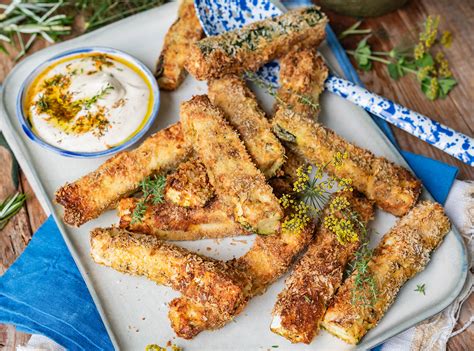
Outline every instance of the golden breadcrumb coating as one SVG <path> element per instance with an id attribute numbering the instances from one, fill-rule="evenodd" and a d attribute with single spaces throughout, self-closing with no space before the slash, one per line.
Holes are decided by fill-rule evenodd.
<path id="1" fill-rule="evenodd" d="M 238 224 L 234 221 L 231 214 L 229 214 L 229 207 L 216 198 L 212 199 L 205 207 L 187 208 L 167 202 L 160 204 L 147 206 L 141 221 L 132 223 L 132 215 L 138 201 L 136 198 L 127 198 L 121 200 L 118 207 L 118 214 L 120 218 L 120 227 L 130 231 L 135 232 L 153 235 L 163 240 L 196 240 L 206 238 L 218 238 L 239 235 L 247 235 L 251 233 L 246 231 Z"/>
<path id="2" fill-rule="evenodd" d="M 287 110 L 286 113 L 277 113 L 283 110 L 278 110 L 272 121 L 273 129 L 280 139 L 309 162 L 318 165 L 329 163 L 327 167 L 328 172 L 342 178 L 350 178 L 353 187 L 364 194 L 368 198 L 375 201 L 380 208 L 397 216 L 401 216 L 408 212 L 415 204 L 421 191 L 421 183 L 406 169 L 393 163 L 382 157 L 376 157 L 369 151 L 348 142 L 329 129 L 309 119 Z M 347 159 L 343 160 L 341 167 L 336 167 L 330 162 L 338 152 L 349 155 Z"/>
<path id="3" fill-rule="evenodd" d="M 179 336 L 187 339 L 191 339 L 202 331 L 218 329 L 228 323 L 239 313 L 243 310 L 248 300 L 256 295 L 262 294 L 267 288 L 271 284 L 287 271 L 294 260 L 312 239 L 315 225 L 311 222 L 301 232 L 293 232 L 284 228 L 279 235 L 265 236 L 257 236 L 251 249 L 242 257 L 229 261 L 231 265 L 242 272 L 251 279 L 251 288 L 246 299 L 239 308 L 232 313 L 223 314 L 211 306 L 194 302 L 185 297 L 176 298 L 170 304 L 169 317 L 172 327 Z M 275 188 L 275 192 L 280 194 L 285 192 L 289 185 L 285 185 L 281 188 Z M 278 185 L 282 185 L 284 181 L 291 181 L 290 177 L 282 178 Z"/>
<path id="4" fill-rule="evenodd" d="M 254 165 L 237 133 L 227 124 L 222 111 L 212 105 L 206 95 L 194 97 L 190 100 L 182 104 L 180 113 L 184 132 L 187 140 L 192 144 L 201 161 L 205 165 L 210 182 L 214 188 L 217 195 L 224 202 L 232 206 L 235 220 L 249 230 L 253 230 L 260 234 L 274 234 L 279 232 L 283 213 L 278 200 L 272 191 L 271 187 L 267 184 L 263 175 Z"/>
<path id="5" fill-rule="evenodd" d="M 277 137 L 272 132 L 270 123 L 265 115 L 264 111 L 259 106 L 256 97 L 253 92 L 249 89 L 244 80 L 234 75 L 230 75 L 209 82 L 208 93 L 209 98 L 213 105 L 221 109 L 231 126 L 236 129 L 254 162 L 267 178 L 274 176 L 277 171 L 285 161 L 284 149 Z"/>
<path id="6" fill-rule="evenodd" d="M 175 90 L 182 82 L 186 76 L 186 71 L 184 67 L 187 58 L 189 54 L 189 47 L 203 37 L 203 32 L 198 18 L 196 14 L 193 0 L 183 0 L 178 9 L 178 18 L 169 29 L 165 37 L 162 51 L 158 60 L 155 75 L 160 88 L 166 90 Z"/>
<path id="7" fill-rule="evenodd" d="M 326 16 L 315 6 L 302 9 L 292 10 L 280 16 L 255 22 L 239 29 L 203 39 L 192 45 L 189 54 L 189 58 L 186 63 L 187 70 L 199 80 L 208 80 L 212 78 L 219 78 L 229 74 L 235 74 L 239 75 L 248 70 L 255 71 L 264 64 L 289 52 L 298 48 L 313 48 L 319 45 L 325 38 L 325 27 L 328 21 Z"/>
<path id="8" fill-rule="evenodd" d="M 185 142 L 180 123 L 178 123 L 156 133 L 147 139 L 137 148 L 133 150 L 120 152 L 106 161 L 96 170 L 84 176 L 72 183 L 67 183 L 56 191 L 55 198 L 56 202 L 64 207 L 64 222 L 70 225 L 79 226 L 92 219 L 96 218 L 105 211 L 116 206 L 119 200 L 137 190 L 141 181 L 148 176 L 158 173 L 166 173 L 174 169 L 191 155 L 192 149 L 190 145 Z"/>
<path id="9" fill-rule="evenodd" d="M 353 273 L 344 283 L 337 293 L 332 304 L 328 309 L 324 318 L 322 326 L 332 334 L 351 344 L 356 344 L 371 328 L 375 327 L 395 299 L 398 292 L 405 282 L 424 269 L 429 261 L 431 252 L 437 248 L 450 229 L 450 223 L 441 205 L 427 201 L 420 203 L 402 218 L 398 222 L 384 237 L 375 250 L 372 258 L 368 264 L 368 270 L 374 279 L 376 285 L 377 297 L 373 306 L 360 303 L 352 304 L 352 296 L 354 289 L 354 282 L 357 272 Z"/>
<path id="10" fill-rule="evenodd" d="M 299 342 L 310 343 L 319 330 L 319 325 L 322 320 L 328 304 L 343 281 L 343 276 L 348 262 L 352 259 L 355 252 L 361 245 L 360 237 L 366 235 L 364 228 L 356 227 L 359 238 L 356 242 L 342 243 L 338 241 L 336 234 L 324 226 L 324 218 L 320 223 L 315 240 L 310 243 L 307 250 L 297 264 L 286 282 L 285 288 L 279 295 L 274 308 L 271 330 L 294 343 Z M 348 210 L 355 214 L 360 222 L 365 227 L 374 214 L 374 207 L 372 202 L 359 193 L 348 191 L 334 195 L 346 198 L 350 205 Z M 323 217 L 333 213 L 326 207 Z"/>
<path id="11" fill-rule="evenodd" d="M 324 89 L 324 83 L 328 76 L 328 69 L 319 53 L 314 48 L 297 51 L 293 51 L 283 57 L 280 61 L 280 88 L 277 95 L 295 112 L 312 119 L 317 120 L 320 111 L 319 104 L 319 98 Z"/>
<path id="12" fill-rule="evenodd" d="M 128 231 L 113 227 L 111 228 L 96 228 L 91 233 L 91 256 L 95 262 L 112 268 L 118 271 L 134 275 L 142 275 L 159 284 L 168 286 L 180 292 L 192 300 L 198 302 L 206 303 L 220 311 L 234 311 L 242 302 L 250 285 L 249 279 L 238 271 L 233 269 L 226 263 L 196 254 L 185 249 L 162 241 L 153 236 L 128 232 Z"/>
<path id="13" fill-rule="evenodd" d="M 214 195 L 214 191 L 209 181 L 205 167 L 198 159 L 192 159 L 179 165 L 176 171 L 168 175 L 164 192 L 165 199 L 176 205 L 184 207 L 204 207 Z"/>
<path id="14" fill-rule="evenodd" d="M 222 327 L 229 322 L 239 313 L 243 310 L 247 303 L 253 296 L 261 294 L 266 290 L 268 286 L 276 280 L 288 270 L 291 264 L 297 256 L 312 239 L 315 224 L 309 224 L 305 229 L 298 233 L 293 232 L 283 229 L 279 235 L 263 236 L 257 236 L 252 248 L 243 256 L 228 263 L 242 271 L 251 281 L 251 287 L 241 305 L 231 313 L 223 313 L 212 306 L 193 301 L 184 296 L 172 300 L 170 304 L 169 317 L 172 327 L 178 336 L 187 339 L 191 339 L 204 330 L 214 330 Z"/>

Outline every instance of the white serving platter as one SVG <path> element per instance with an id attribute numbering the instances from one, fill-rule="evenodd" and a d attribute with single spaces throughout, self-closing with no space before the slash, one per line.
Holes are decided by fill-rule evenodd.
<path id="1" fill-rule="evenodd" d="M 111 211 L 77 229 L 66 226 L 61 221 L 61 208 L 52 202 L 54 191 L 66 182 L 70 182 L 98 167 L 105 159 L 75 159 L 63 157 L 46 150 L 29 140 L 20 127 L 15 111 L 16 100 L 21 84 L 32 70 L 47 59 L 63 51 L 84 46 L 106 46 L 122 50 L 136 57 L 153 69 L 163 44 L 165 33 L 176 17 L 177 3 L 169 3 L 160 7 L 131 17 L 75 39 L 49 47 L 27 58 L 16 66 L 5 81 L 1 99 L 0 127 L 46 212 L 53 214 L 101 314 L 115 347 L 122 350 L 143 350 L 147 344 L 155 343 L 165 345 L 169 339 L 187 350 L 267 350 L 278 344 L 278 350 L 349 350 L 354 348 L 323 331 L 310 345 L 295 345 L 269 331 L 271 312 L 278 293 L 282 290 L 284 278 L 273 284 L 266 293 L 253 299 L 237 319 L 220 330 L 202 333 L 190 341 L 177 338 L 171 328 L 167 316 L 168 310 L 167 303 L 179 295 L 169 288 L 158 286 L 145 278 L 128 276 L 93 263 L 89 255 L 89 231 L 96 226 L 108 226 L 117 222 L 116 212 Z M 467 274 L 466 250 L 458 231 L 453 228 L 435 254 L 426 270 L 416 276 L 403 287 L 393 305 L 377 327 L 367 334 L 357 348 L 368 349 L 439 312 L 449 305 L 460 292 Z M 408 168 L 408 166 L 398 152 L 365 111 L 334 95 L 323 93 L 321 122 L 349 140 Z M 206 84 L 188 77 L 182 86 L 173 93 L 162 92 L 159 114 L 149 134 L 178 121 L 179 104 L 194 95 L 206 93 Z M 243 237 L 238 239 L 210 240 L 177 243 L 183 246 L 215 258 L 228 259 L 243 254 L 251 245 L 253 237 Z M 370 244 L 375 245 L 383 234 L 395 223 L 395 217 L 378 210 L 372 226 L 377 233 Z M 323 45 L 321 51 L 330 64 L 337 68 L 338 64 L 327 46 Z M 256 91 L 264 106 L 269 112 L 273 101 L 261 91 Z M 420 282 L 426 285 L 426 295 L 413 291 Z M 422 199 L 432 199 L 425 189 L 422 195 Z"/>

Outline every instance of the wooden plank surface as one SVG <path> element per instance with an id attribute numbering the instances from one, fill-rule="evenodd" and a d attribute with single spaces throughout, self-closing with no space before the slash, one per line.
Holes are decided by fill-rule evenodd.
<path id="1" fill-rule="evenodd" d="M 410 38 L 416 41 L 416 34 L 427 14 L 442 15 L 441 28 L 451 30 L 454 37 L 452 48 L 444 51 L 453 68 L 453 72 L 459 84 L 446 99 L 433 102 L 426 99 L 419 89 L 415 77 L 405 77 L 396 82 L 389 78 L 386 67 L 376 64 L 371 72 L 359 72 L 364 84 L 371 90 L 396 101 L 466 134 L 473 136 L 474 118 L 471 108 L 474 97 L 474 67 L 471 62 L 474 55 L 474 47 L 470 44 L 474 35 L 474 1 L 430 0 L 412 0 L 401 9 L 385 16 L 366 20 L 364 26 L 375 30 L 378 34 L 371 38 L 370 42 L 375 50 L 388 50 L 401 43 L 403 38 Z M 17 190 L 26 192 L 28 197 L 27 204 L 0 234 L 0 275 L 4 272 L 22 252 L 37 229 L 46 217 L 29 184 L 20 170 L 17 183 L 10 170 L 13 160 L 9 151 L 0 145 L 0 200 Z M 435 158 L 456 166 L 460 169 L 459 179 L 474 179 L 474 169 L 400 130 L 394 130 L 397 140 L 403 149 Z M 29 339 L 29 335 L 19 332 L 12 326 L 0 325 L 0 350 L 14 351 L 17 345 L 23 344 Z M 474 328 L 470 327 L 464 332 L 451 339 L 448 344 L 448 350 L 458 351 L 470 349 L 474 343 Z M 353 18 L 337 15 L 327 10 L 334 30 L 339 33 L 355 22 Z M 11 58 L 16 54 L 12 51 L 9 57 L 0 52 L 0 84 L 15 64 Z M 463 305 L 458 325 L 466 322 L 474 312 L 474 294 Z M 350 37 L 343 40 L 343 45 L 350 49 L 355 48 L 358 37 Z M 30 53 L 43 48 L 46 44 L 38 40 Z"/>

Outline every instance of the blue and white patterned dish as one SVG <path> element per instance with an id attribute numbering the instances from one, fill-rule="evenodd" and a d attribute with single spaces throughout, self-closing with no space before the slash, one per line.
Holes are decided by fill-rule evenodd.
<path id="1" fill-rule="evenodd" d="M 346 99 L 388 122 L 447 153 L 467 164 L 474 166 L 474 139 L 450 128 L 427 117 L 371 92 L 344 79 L 330 75 L 324 85 L 327 90 Z M 217 35 L 223 32 L 236 29 L 253 22 L 282 14 L 284 11 L 268 0 L 194 0 L 199 19 L 207 35 Z M 278 85 L 279 66 L 277 62 L 271 62 L 260 69 L 258 73 L 260 77 L 273 84 Z"/>
<path id="2" fill-rule="evenodd" d="M 113 154 L 125 149 L 132 145 L 140 139 L 152 125 L 158 112 L 160 99 L 159 90 L 156 80 L 152 72 L 140 61 L 136 58 L 122 51 L 105 47 L 84 47 L 63 52 L 47 60 L 31 72 L 28 77 L 23 83 L 17 96 L 16 109 L 17 117 L 25 133 L 30 139 L 46 149 L 67 157 L 82 158 L 90 158 L 101 157 Z M 33 131 L 30 123 L 24 113 L 24 99 L 28 88 L 35 78 L 47 68 L 56 62 L 66 57 L 84 53 L 91 53 L 93 52 L 108 54 L 118 57 L 132 64 L 146 76 L 152 89 L 153 106 L 150 114 L 142 128 L 131 138 L 120 144 L 106 150 L 94 152 L 78 152 L 65 150 L 48 143 L 41 138 Z"/>

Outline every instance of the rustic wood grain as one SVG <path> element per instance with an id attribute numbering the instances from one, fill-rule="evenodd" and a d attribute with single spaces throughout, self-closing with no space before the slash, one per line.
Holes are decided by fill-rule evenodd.
<path id="1" fill-rule="evenodd" d="M 372 91 L 395 101 L 470 136 L 474 136 L 474 115 L 472 109 L 472 102 L 474 98 L 474 87 L 472 59 L 474 55 L 474 46 L 470 45 L 474 32 L 474 1 L 462 1 L 442 0 L 434 1 L 425 0 L 421 1 L 410 1 L 401 9 L 380 17 L 365 19 L 362 28 L 372 28 L 374 33 L 369 41 L 374 51 L 388 51 L 400 45 L 405 46 L 409 43 L 414 43 L 425 19 L 429 15 L 441 15 L 440 30 L 450 30 L 453 34 L 453 42 L 451 48 L 443 50 L 452 67 L 453 74 L 459 83 L 445 99 L 439 99 L 433 102 L 427 99 L 421 91 L 414 75 L 408 75 L 396 81 L 390 78 L 385 65 L 375 62 L 372 70 L 368 72 L 359 71 L 359 75 L 366 86 Z M 403 131 L 392 127 L 398 142 L 403 149 L 443 161 L 459 168 L 458 179 L 474 179 L 474 168 L 469 166 Z M 331 24 L 338 34 L 355 22 L 354 18 L 338 15 L 324 8 L 328 14 Z M 362 36 L 350 36 L 342 40 L 343 47 L 354 50 Z"/>
<path id="2" fill-rule="evenodd" d="M 453 68 L 453 72 L 459 84 L 445 100 L 428 101 L 420 91 L 415 78 L 408 76 L 396 82 L 390 79 L 384 65 L 376 64 L 371 72 L 359 72 L 364 84 L 371 90 L 396 101 L 466 134 L 473 136 L 474 118 L 472 111 L 472 102 L 474 98 L 474 69 L 472 62 L 474 55 L 474 48 L 471 44 L 474 36 L 474 1 L 431 0 L 411 0 L 404 8 L 384 16 L 366 20 L 364 26 L 375 30 L 376 34 L 369 40 L 375 50 L 388 50 L 409 38 L 416 41 L 416 34 L 426 16 L 430 14 L 442 16 L 441 28 L 452 30 L 454 37 L 452 48 L 444 51 Z M 4 148 L 0 148 L 0 200 L 17 190 L 24 191 L 28 194 L 27 204 L 0 234 L 0 275 L 7 269 L 25 248 L 31 237 L 46 217 L 24 175 L 20 171 L 20 181 L 17 187 L 13 183 L 9 165 L 13 162 L 10 153 Z M 474 179 L 474 169 L 400 130 L 395 128 L 394 132 L 399 143 L 403 149 L 435 158 L 456 166 L 460 169 L 459 178 L 464 179 Z M 16 331 L 13 326 L 0 325 L 0 350 L 12 351 L 29 340 L 29 335 Z M 448 350 L 458 351 L 471 349 L 474 344 L 474 327 L 470 326 L 466 331 L 451 339 L 448 344 Z M 10 57 L 0 53 L 0 84 L 15 64 L 12 58 L 17 54 L 13 48 L 9 48 Z M 327 10 L 335 32 L 340 32 L 355 22 L 353 18 L 337 15 Z M 464 304 L 458 325 L 465 323 L 471 316 L 474 310 L 474 296 L 471 296 Z M 347 48 L 353 49 L 360 38 L 350 37 L 343 40 L 343 45 Z M 31 53 L 48 45 L 43 41 L 38 41 L 30 52 Z M 80 33 L 81 18 L 76 21 L 76 33 Z"/>

